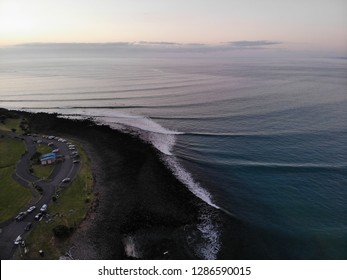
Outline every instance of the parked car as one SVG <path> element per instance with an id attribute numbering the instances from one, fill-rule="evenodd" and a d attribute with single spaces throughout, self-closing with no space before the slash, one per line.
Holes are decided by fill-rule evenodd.
<path id="1" fill-rule="evenodd" d="M 32 226 L 32 222 L 28 222 L 25 228 L 24 229 L 24 230 L 29 231 L 30 230 Z"/>
<path id="2" fill-rule="evenodd" d="M 43 204 L 41 208 L 40 209 L 41 213 L 42 212 L 46 211 L 47 207 L 47 204 Z"/>
<path id="3" fill-rule="evenodd" d="M 48 143 L 48 146 L 53 146 L 54 144 L 55 143 L 52 142 Z"/>
<path id="4" fill-rule="evenodd" d="M 27 212 L 30 213 L 36 209 L 36 206 L 32 206 L 28 208 Z"/>
<path id="5" fill-rule="evenodd" d="M 73 160 L 73 163 L 76 164 L 80 163 L 80 161 L 78 160 Z"/>
<path id="6" fill-rule="evenodd" d="M 59 149 L 55 149 L 51 152 L 56 153 L 60 152 L 59 151 Z"/>
<path id="7" fill-rule="evenodd" d="M 41 220 L 40 219 L 43 215 L 43 213 L 41 212 L 39 213 L 35 216 L 36 221 L 37 220 Z"/>
<path id="8" fill-rule="evenodd" d="M 68 183 L 72 180 L 70 178 L 66 178 L 62 180 L 62 183 Z"/>
<path id="9" fill-rule="evenodd" d="M 17 235 L 19 236 L 14 240 L 14 244 L 17 245 L 20 243 L 21 243 L 22 239 L 21 235 Z"/>
<path id="10" fill-rule="evenodd" d="M 16 220 L 21 216 L 25 213 L 24 212 L 20 212 L 15 218 Z"/>
<path id="11" fill-rule="evenodd" d="M 18 221 L 22 221 L 25 217 L 27 214 L 27 212 L 21 212 L 14 218 Z"/>

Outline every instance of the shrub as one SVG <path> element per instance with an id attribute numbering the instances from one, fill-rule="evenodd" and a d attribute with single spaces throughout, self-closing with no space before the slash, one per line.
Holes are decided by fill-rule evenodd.
<path id="1" fill-rule="evenodd" d="M 52 229 L 53 233 L 56 238 L 63 239 L 69 237 L 71 233 L 71 229 L 68 227 L 64 225 L 58 225 Z"/>

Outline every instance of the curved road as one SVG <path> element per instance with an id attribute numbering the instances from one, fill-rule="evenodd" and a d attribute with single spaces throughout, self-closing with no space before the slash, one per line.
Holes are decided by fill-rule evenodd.
<path id="1" fill-rule="evenodd" d="M 11 259 L 15 251 L 20 246 L 14 245 L 14 241 L 18 235 L 22 235 L 23 241 L 30 231 L 25 231 L 24 229 L 28 222 L 33 222 L 33 228 L 38 221 L 34 219 L 35 215 L 39 213 L 42 205 L 47 204 L 49 210 L 49 206 L 56 191 L 59 186 L 66 186 L 69 184 L 63 184 L 62 180 L 68 177 L 72 179 L 75 177 L 79 169 L 79 164 L 73 163 L 74 158 L 71 158 L 71 152 L 67 144 L 59 141 L 56 139 L 48 139 L 41 136 L 19 136 L 10 132 L 0 132 L 0 136 L 2 134 L 8 137 L 17 137 L 22 138 L 26 146 L 27 152 L 17 163 L 15 174 L 13 174 L 13 178 L 24 187 L 30 187 L 33 183 L 43 188 L 43 193 L 39 200 L 34 204 L 27 205 L 25 209 L 22 209 L 23 212 L 33 205 L 37 208 L 32 212 L 27 214 L 25 218 L 21 221 L 15 221 L 14 218 L 0 224 L 0 259 Z M 53 143 L 52 149 L 59 149 L 60 154 L 64 155 L 65 160 L 56 164 L 54 170 L 47 180 L 43 180 L 38 178 L 29 172 L 30 163 L 30 159 L 36 151 L 36 141 L 41 140 L 43 144 Z"/>

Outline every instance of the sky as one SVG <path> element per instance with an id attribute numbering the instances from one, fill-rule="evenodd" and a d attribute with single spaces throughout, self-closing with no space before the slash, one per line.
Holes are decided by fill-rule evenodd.
<path id="1" fill-rule="evenodd" d="M 0 0 L 0 46 L 37 42 L 46 43 L 77 43 L 132 42 L 144 41 L 149 42 L 174 42 L 184 44 L 192 43 L 213 44 L 222 44 L 228 42 L 242 45 L 242 42 L 277 42 L 284 48 L 296 50 L 316 50 L 347 53 L 347 0 L 341 0 L 58 0 Z M 268 47 L 278 47 L 279 44 L 269 44 Z"/>

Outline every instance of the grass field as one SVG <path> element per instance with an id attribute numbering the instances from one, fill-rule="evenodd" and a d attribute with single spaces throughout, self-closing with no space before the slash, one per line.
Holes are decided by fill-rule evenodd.
<path id="1" fill-rule="evenodd" d="M 39 249 L 45 251 L 45 259 L 57 259 L 68 250 L 69 239 L 59 240 L 54 237 L 52 230 L 56 225 L 64 225 L 72 229 L 75 229 L 85 217 L 90 206 L 90 203 L 93 199 L 93 194 L 92 189 L 93 185 L 93 181 L 89 159 L 81 146 L 77 144 L 81 162 L 81 168 L 77 176 L 70 185 L 61 190 L 59 197 L 56 201 L 49 205 L 48 212 L 52 216 L 52 221 L 48 221 L 45 217 L 41 222 L 35 224 L 31 233 L 28 237 L 26 241 L 30 251 L 24 258 L 27 259 L 42 259 L 38 253 Z"/>
<path id="2" fill-rule="evenodd" d="M 6 221 L 18 213 L 22 207 L 26 205 L 30 200 L 32 196 L 31 191 L 27 188 L 25 188 L 14 181 L 11 176 L 14 171 L 14 167 L 7 167 L 5 168 L 0 168 L 0 176 L 1 180 L 0 187 L 0 222 Z"/>
<path id="3" fill-rule="evenodd" d="M 33 170 L 33 173 L 39 178 L 43 179 L 47 179 L 49 177 L 53 170 L 55 166 L 53 165 L 44 165 L 46 166 L 40 165 L 34 165 L 32 166 Z"/>
<path id="4" fill-rule="evenodd" d="M 17 119 L 11 118 L 4 120 L 4 124 L 2 123 L 0 123 L 0 130 L 7 131 L 11 131 L 11 129 L 15 129 L 17 134 L 18 132 L 19 134 L 23 133 L 23 131 L 20 127 L 20 124 L 22 120 L 21 118 L 15 118 Z"/>
<path id="5" fill-rule="evenodd" d="M 0 168 L 15 165 L 25 151 L 25 147 L 24 143 L 20 140 L 18 139 L 14 139 L 6 137 L 2 137 L 4 138 L 0 138 Z"/>
<path id="6" fill-rule="evenodd" d="M 52 149 L 47 145 L 41 144 L 37 144 L 36 146 L 37 152 L 41 153 L 42 155 L 44 154 L 51 153 L 52 151 Z"/>
<path id="7" fill-rule="evenodd" d="M 5 138 L 0 138 L 0 204 L 0 222 L 7 220 L 14 216 L 24 206 L 28 203 L 32 196 L 30 190 L 19 185 L 12 179 L 12 175 L 15 169 L 16 164 L 25 150 L 25 146 L 21 140 L 4 137 Z"/>

